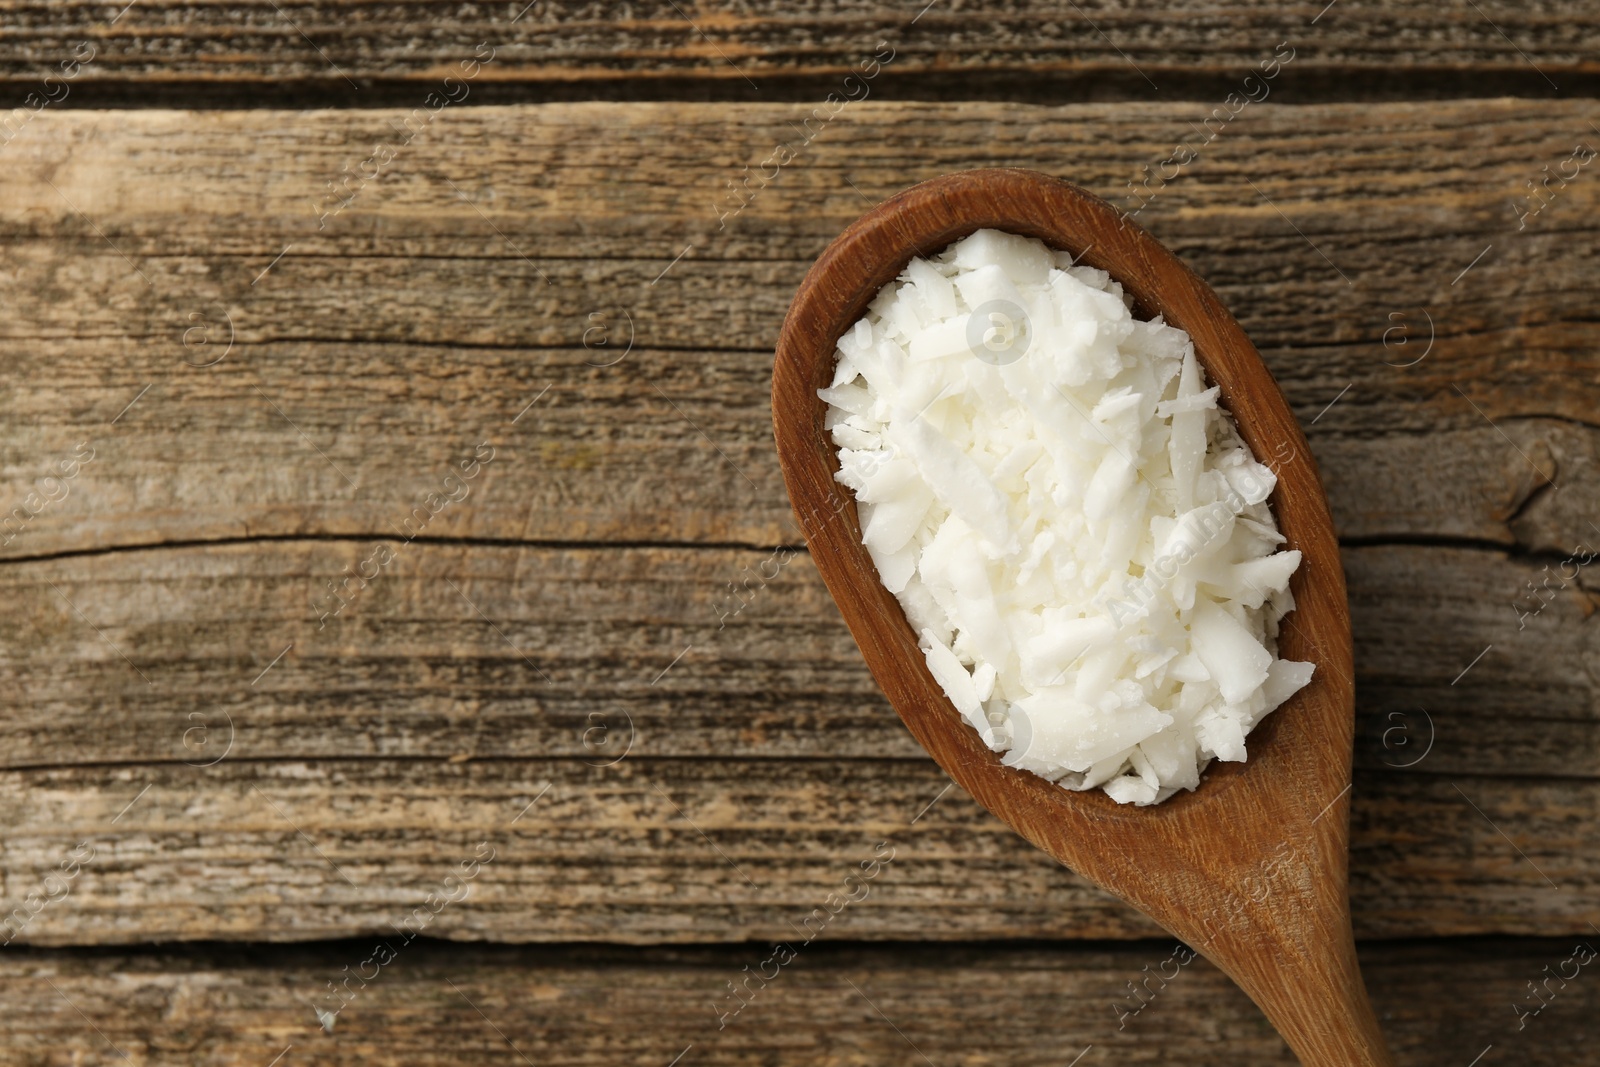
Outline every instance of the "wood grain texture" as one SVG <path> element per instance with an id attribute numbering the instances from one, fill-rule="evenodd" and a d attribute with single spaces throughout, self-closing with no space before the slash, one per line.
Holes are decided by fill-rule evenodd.
<path id="1" fill-rule="evenodd" d="M 141 806 L 110 822 L 142 786 L 186 799 L 126 852 L 117 887 L 51 907 L 21 940 L 329 937 L 378 928 L 458 858 L 446 828 L 473 824 L 479 773 L 498 813 L 563 773 L 600 776 L 612 752 L 584 746 L 595 710 L 617 731 L 633 715 L 639 742 L 613 773 L 650 769 L 630 797 L 559 809 L 565 868 L 528 860 L 515 895 L 459 926 L 463 937 L 642 940 L 777 936 L 834 890 L 842 851 L 914 812 L 945 785 L 878 696 L 809 561 L 798 556 L 717 631 L 730 590 L 796 537 L 770 445 L 770 344 L 807 263 L 871 200 L 939 171 L 992 163 L 1042 167 L 1115 197 L 1207 115 L 1204 106 L 853 105 L 720 232 L 712 207 L 746 163 L 755 169 L 809 106 L 574 105 L 447 110 L 320 232 L 315 199 L 407 112 L 44 112 L 2 148 L 0 478 L 9 510 L 80 440 L 98 450 L 68 489 L 5 547 L 8 803 L 19 832 L 0 869 L 12 908 L 82 835 L 133 826 Z M 1292 108 L 1252 104 L 1138 218 L 1195 266 L 1241 319 L 1306 427 L 1342 533 L 1357 637 L 1358 753 L 1352 889 L 1363 936 L 1583 930 L 1593 920 L 1596 717 L 1590 569 L 1521 630 L 1510 602 L 1589 535 L 1595 475 L 1593 249 L 1580 228 L 1600 201 L 1587 172 L 1520 233 L 1507 199 L 1587 134 L 1579 103 L 1480 102 Z M 1060 871 L 966 802 L 965 821 L 892 910 L 854 913 L 838 937 L 1150 936 L 1148 924 Z M 352 606 L 319 632 L 310 596 L 357 564 L 483 439 L 503 451 Z M 303 793 L 262 785 L 331 857 L 367 856 L 353 891 L 249 787 L 253 775 L 308 783 Z M 783 899 L 759 900 L 685 822 L 663 835 L 638 814 L 673 818 L 653 780 L 731 856 Z M 593 312 L 632 313 L 636 344 L 626 357 L 583 341 Z M 1424 308 L 1439 329 L 1427 359 L 1394 345 L 1392 312 L 1425 331 Z M 182 765 L 206 760 L 222 728 L 234 714 L 236 750 L 210 772 Z M 1557 885 L 1545 882 L 1451 786 L 1458 784 Z M 334 801 L 354 780 L 364 820 L 341 830 Z M 741 761 L 691 789 L 704 757 L 720 751 Z M 231 314 L 237 346 L 214 368 L 184 366 L 214 358 Z M 95 626 L 156 683 L 146 686 Z M 548 686 L 496 626 L 555 680 Z M 182 343 L 200 325 L 213 347 Z"/>
<path id="2" fill-rule="evenodd" d="M 1136 2 L 1096 2 L 1074 9 L 1035 0 L 1012 3 L 977 20 L 956 4 L 890 6 L 853 0 L 802 11 L 775 4 L 601 4 L 571 0 L 462 5 L 438 1 L 359 4 L 306 0 L 275 5 L 254 0 L 218 6 L 186 0 L 142 4 L 127 13 L 78 0 L 59 5 L 23 0 L 8 4 L 3 70 L 15 82 L 35 80 L 86 38 L 98 49 L 81 77 L 87 81 L 313 81 L 358 97 L 357 84 L 373 78 L 437 82 L 484 40 L 498 49 L 487 80 L 566 82 L 624 77 L 659 81 L 670 76 L 739 83 L 755 100 L 763 78 L 847 74 L 885 38 L 896 43 L 895 72 L 1025 72 L 1035 78 L 1066 74 L 1112 76 L 1155 92 L 1163 74 L 1249 69 L 1285 38 L 1295 41 L 1298 67 L 1382 76 L 1402 69 L 1542 72 L 1551 79 L 1582 71 L 1600 41 L 1594 11 L 1570 0 L 1527 10 L 1504 3 L 1447 13 L 1417 0 L 1370 7 L 1349 4 L 1319 17 L 1323 5 L 1189 0 L 1175 7 Z"/>
<path id="3" fill-rule="evenodd" d="M 452 858 L 453 828 L 491 822 L 483 806 L 512 813 L 557 773 L 582 796 L 625 771 L 635 775 L 555 810 L 562 863 L 523 853 L 513 892 L 466 925 L 462 936 L 515 939 L 775 937 L 834 890 L 842 850 L 904 824 L 945 785 L 883 702 L 807 557 L 799 555 L 718 631 L 728 578 L 760 567 L 768 554 L 745 550 L 498 547 L 414 544 L 342 615 L 319 631 L 307 591 L 370 554 L 366 542 L 291 542 L 112 552 L 0 568 L 10 620 L 0 637 L 10 709 L 3 746 L 10 771 L 3 887 L 11 907 L 79 840 L 112 827 L 109 820 L 150 781 L 166 813 L 119 864 L 117 892 L 93 909 L 50 911 L 22 933 L 22 940 L 133 941 L 160 938 L 337 936 L 381 927 L 394 894 L 421 889 Z M 1508 599 L 1538 570 L 1473 550 L 1368 547 L 1348 550 L 1360 691 L 1354 873 L 1357 927 L 1366 937 L 1584 929 L 1595 884 L 1596 731 L 1590 591 L 1566 593 L 1519 632 Z M 1142 936 L 1149 924 L 1031 851 L 968 801 L 928 872 L 890 909 L 852 915 L 849 937 Z M 302 844 L 250 784 L 296 782 L 291 796 L 261 784 L 331 857 L 382 854 L 355 891 Z M 663 835 L 638 813 L 675 820 L 656 784 L 766 889 L 745 899 L 737 874 L 686 823 Z M 1488 643 L 1498 646 L 1451 684 Z M 1496 825 L 1537 865 L 1521 862 Z M 213 886 L 195 872 L 227 873 Z"/>
<path id="4" fill-rule="evenodd" d="M 14 944 L 122 944 L 177 940 L 301 940 L 379 934 L 403 919 L 484 841 L 496 851 L 466 906 L 445 908 L 428 926 L 429 935 L 465 940 L 671 942 L 783 939 L 824 906 L 885 840 L 895 855 L 865 901 L 826 923 L 820 936 L 830 940 L 952 940 L 1008 938 L 1120 938 L 1160 936 L 1155 925 L 1040 854 L 967 797 L 932 763 L 895 760 L 730 761 L 654 759 L 636 754 L 607 769 L 575 760 L 225 760 L 210 769 L 170 764 L 11 770 L 0 777 L 0 813 L 5 819 L 4 915 L 22 904 L 82 841 L 95 849 L 65 900 L 45 908 L 18 931 Z M 1353 793 L 1351 880 L 1356 931 L 1362 937 L 1448 936 L 1492 931 L 1584 933 L 1597 918 L 1600 786 L 1541 778 L 1468 778 L 1358 772 Z"/>
<path id="5" fill-rule="evenodd" d="M 7 269 L 0 273 L 3 425 L 29 430 L 0 444 L 0 499 L 12 506 L 78 440 L 98 447 L 96 463 L 0 553 L 25 556 L 122 544 L 288 534 L 385 535 L 463 452 L 485 436 L 522 450 L 487 476 L 498 488 L 437 521 L 449 537 L 789 544 L 798 541 L 769 441 L 770 351 L 789 300 L 811 258 L 873 199 L 944 170 L 1003 162 L 1058 173 L 1133 208 L 1127 183 L 1165 158 L 1207 113 L 1194 105 L 1039 108 L 996 105 L 887 105 L 870 102 L 847 108 L 804 154 L 719 231 L 715 210 L 746 163 L 754 169 L 808 112 L 785 106 L 591 105 L 447 110 L 321 231 L 314 216 L 326 183 L 367 159 L 405 113 L 43 113 L 0 152 Z M 1579 178 L 1520 233 L 1509 199 L 1588 135 L 1582 104 L 1474 101 L 1462 104 L 1248 108 L 1140 212 L 1138 221 L 1197 268 L 1247 329 L 1307 430 L 1342 535 L 1355 538 L 1462 538 L 1565 554 L 1587 536 L 1600 479 L 1592 415 L 1594 244 L 1568 232 L 1600 206 L 1600 185 Z M 1562 490 L 1536 492 L 1552 473 Z"/>
<path id="6" fill-rule="evenodd" d="M 495 546 L 398 542 L 393 563 L 338 615 L 320 622 L 329 579 L 343 578 L 373 553 L 373 541 L 291 541 L 133 550 L 0 567 L 0 593 L 12 609 L 0 625 L 0 682 L 10 698 L 0 728 L 0 765 L 11 769 L 103 763 L 208 762 L 225 749 L 231 717 L 237 754 L 250 759 L 568 757 L 604 764 L 625 749 L 660 758 L 922 759 L 867 671 L 809 557 L 746 549 Z M 1566 589 L 1538 614 L 1520 621 L 1513 602 L 1528 610 L 1527 583 L 1545 581 L 1543 567 L 1481 550 L 1371 545 L 1344 550 L 1356 635 L 1357 762 L 1376 772 L 1415 762 L 1417 774 L 1595 779 L 1600 744 L 1593 608 L 1599 588 L 1588 568 Z"/>
<path id="7" fill-rule="evenodd" d="M 1246 998 L 1201 959 L 1119 1032 L 1113 1005 L 1172 945 L 964 945 L 944 938 L 1155 937 L 1148 921 L 1039 856 L 956 789 L 908 826 L 947 783 L 892 716 L 803 553 L 769 581 L 773 545 L 798 543 L 768 432 L 771 352 L 787 303 L 812 259 L 862 209 L 915 181 L 968 166 L 1031 166 L 1135 208 L 1177 144 L 1208 142 L 1138 217 L 1222 294 L 1283 385 L 1329 488 L 1355 615 L 1358 696 L 1352 868 L 1357 931 L 1382 938 L 1513 930 L 1591 935 L 1599 877 L 1594 582 L 1587 568 L 1520 630 L 1513 601 L 1590 538 L 1597 490 L 1594 184 L 1587 172 L 1520 231 L 1511 200 L 1591 136 L 1600 22 L 1587 4 L 1465 5 L 1104 0 L 988 6 L 770 5 L 139 0 L 134 6 L 14 0 L 0 9 L 0 519 L 0 826 L 0 922 L 11 922 L 79 841 L 99 848 L 68 896 L 30 919 L 0 956 L 0 1060 L 40 1064 L 747 1064 L 1035 1064 L 1155 1063 L 1288 1064 L 1291 1056 Z M 1513 1012 L 1571 943 L 1474 941 L 1364 945 L 1362 962 L 1396 1053 L 1417 1064 L 1571 1063 L 1592 1045 L 1594 985 L 1579 978 L 1522 1031 Z M 728 1031 L 711 1005 L 768 947 L 489 946 L 477 939 L 672 941 L 789 937 L 880 839 L 897 843 L 897 860 Z M 391 934 L 481 840 L 497 858 L 417 942 L 323 1034 L 307 999 L 371 953 L 370 941 L 253 946 L 251 941 Z M 882 41 L 895 59 L 724 227 L 715 215 L 781 143 L 796 144 Z M 483 440 L 498 458 L 409 545 L 392 531 Z M 382 539 L 399 558 L 321 630 L 313 601 Z M 1281 40 L 1297 49 L 1270 92 L 1208 139 L 1202 130 Z M 18 532 L 4 521 L 81 441 L 96 458 Z M 495 49 L 458 107 L 416 113 L 482 42 Z M 1146 105 L 880 104 L 879 100 L 1152 101 Z M 1561 99 L 1290 107 L 1438 95 Z M 733 101 L 492 108 L 476 105 L 564 99 Z M 222 940 L 158 951 L 30 946 Z M 352 179 L 381 144 L 400 147 L 377 180 Z M 359 194 L 318 226 L 332 181 Z M 151 104 L 246 111 L 74 111 Z M 945 941 L 934 946 L 836 944 L 855 938 Z M 266 111 L 272 107 L 396 107 L 386 111 Z"/>
<path id="8" fill-rule="evenodd" d="M 1080 1063 L 1191 1063 L 1219 1067 L 1286 1067 L 1295 1061 L 1250 1002 L 1203 959 L 1177 967 L 1171 940 L 1124 946 L 808 946 L 766 986 L 753 978 L 748 1006 L 719 1030 L 718 1010 L 729 1010 L 728 982 L 759 972 L 771 945 L 646 950 L 478 947 L 415 942 L 400 951 L 338 1014 L 332 1034 L 321 1031 L 310 1004 L 336 1004 L 326 984 L 370 957 L 372 942 L 352 941 L 299 948 L 228 947 L 138 952 L 8 952 L 0 962 L 0 997 L 15 1008 L 0 1023 L 0 1041 L 21 1062 L 48 1064 L 123 1062 L 112 1048 L 149 1067 L 266 1063 L 292 1045 L 284 1060 L 368 1067 L 494 1064 L 670 1063 L 733 1065 L 779 1062 L 807 1067 L 863 1067 L 912 1061 L 973 1067 L 1001 1062 L 1028 1067 L 1058 1067 L 1093 1045 Z M 1596 987 L 1584 971 L 1519 1032 L 1512 1005 L 1532 1006 L 1526 982 L 1572 958 L 1573 942 L 1555 939 L 1363 947 L 1362 959 L 1389 1038 L 1405 1063 L 1419 1067 L 1461 1067 L 1489 1046 L 1527 1067 L 1566 1067 L 1592 1042 Z M 1145 983 L 1141 1010 L 1127 983 Z"/>

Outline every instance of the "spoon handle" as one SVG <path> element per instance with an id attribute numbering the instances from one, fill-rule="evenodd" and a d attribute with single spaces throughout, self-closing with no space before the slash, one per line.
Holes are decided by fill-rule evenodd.
<path id="1" fill-rule="evenodd" d="M 1360 974 L 1347 914 L 1340 930 L 1325 931 L 1333 936 L 1315 939 L 1277 939 L 1277 944 L 1260 945 L 1227 968 L 1273 1023 L 1305 1067 L 1395 1067 L 1379 1026 Z"/>

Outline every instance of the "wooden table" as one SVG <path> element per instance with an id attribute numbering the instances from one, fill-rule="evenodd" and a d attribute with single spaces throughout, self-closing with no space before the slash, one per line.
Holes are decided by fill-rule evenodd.
<path id="1" fill-rule="evenodd" d="M 789 298 L 813 256 L 865 207 L 921 178 L 970 166 L 1019 165 L 1065 176 L 1120 203 L 1210 280 L 1255 340 L 1307 429 L 1339 522 L 1354 612 L 1359 696 L 1351 892 L 1373 997 L 1402 1064 L 1591 1063 L 1600 980 L 1573 960 L 1600 943 L 1599 578 L 1582 562 L 1600 550 L 1600 330 L 1596 330 L 1600 19 L 1589 4 L 1267 3 L 929 5 L 300 3 L 18 3 L 0 8 L 0 76 L 18 108 L 0 133 L 1 586 L 1 888 L 10 938 L 0 962 L 0 1062 L 35 1064 L 1032 1064 L 1293 1062 L 1254 1007 L 1202 960 L 1179 968 L 1160 929 L 1036 854 L 963 795 L 917 749 L 876 690 L 804 552 L 775 466 L 767 401 L 772 344 Z M 830 913 L 847 876 L 877 857 L 868 893 Z"/>

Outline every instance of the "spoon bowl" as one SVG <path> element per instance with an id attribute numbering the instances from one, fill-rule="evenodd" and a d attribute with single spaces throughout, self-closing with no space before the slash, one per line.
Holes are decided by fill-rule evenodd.
<path id="1" fill-rule="evenodd" d="M 776 350 L 772 401 L 777 449 L 786 484 L 814 560 L 874 676 L 913 735 L 959 785 L 1039 849 L 1148 915 L 1216 964 L 1253 997 L 1306 1067 L 1388 1067 L 1392 1064 L 1361 981 L 1350 924 L 1347 879 L 1354 694 L 1350 625 L 1343 574 L 1326 496 L 1303 434 L 1258 353 L 1210 288 L 1173 254 L 1115 208 L 1081 189 L 1037 172 L 998 168 L 953 174 L 917 185 L 872 209 L 834 241 L 808 272 L 790 308 Z M 1290 583 L 1296 606 L 1280 625 L 1279 656 L 1316 663 L 1313 680 L 1250 733 L 1246 763 L 1212 764 L 1196 789 L 1149 808 L 1120 805 L 1099 791 L 1074 792 L 1004 764 L 963 720 L 927 668 L 915 634 L 864 548 L 852 494 L 834 478 L 839 468 L 817 391 L 831 384 L 838 340 L 913 257 L 931 255 L 982 227 L 1040 239 L 1084 264 L 1107 271 L 1134 298 L 1134 314 L 1183 329 L 1255 457 L 1276 469 L 1277 487 L 1269 501 L 1282 533 L 1303 558 Z"/>

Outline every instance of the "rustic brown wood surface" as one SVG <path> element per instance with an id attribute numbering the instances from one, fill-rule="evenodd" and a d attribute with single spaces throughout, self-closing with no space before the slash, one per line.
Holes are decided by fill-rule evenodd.
<path id="1" fill-rule="evenodd" d="M 1443 11 L 1425 0 L 1369 5 L 1205 0 L 1159 5 L 1098 0 L 1070 5 L 1028 0 L 978 14 L 952 0 L 887 5 L 856 0 L 810 9 L 775 3 L 596 3 L 591 0 L 506 0 L 494 4 L 462 5 L 435 0 L 348 5 L 324 0 L 245 0 L 219 5 L 186 0 L 143 0 L 135 5 L 10 0 L 0 49 L 0 69 L 11 81 L 30 81 L 87 41 L 96 48 L 78 87 L 110 82 L 152 87 L 182 79 L 218 89 L 308 81 L 325 88 L 340 106 L 361 106 L 360 93 L 375 81 L 435 82 L 487 40 L 497 51 L 486 81 L 554 85 L 628 80 L 705 94 L 721 83 L 751 101 L 789 80 L 851 72 L 885 39 L 894 41 L 893 79 L 962 74 L 968 95 L 1007 73 L 1035 82 L 1073 77 L 1094 92 L 1115 88 L 1157 94 L 1201 73 L 1227 75 L 1250 67 L 1285 39 L 1295 42 L 1297 75 L 1320 74 L 1319 88 L 1360 80 L 1372 87 L 1412 72 L 1448 77 L 1445 85 L 1483 88 L 1484 78 L 1512 74 L 1526 91 L 1551 91 L 1593 74 L 1600 22 L 1591 6 L 1568 0 L 1528 7 L 1498 1 Z"/>
<path id="2" fill-rule="evenodd" d="M 304 192 L 389 128 L 387 115 L 351 113 L 47 113 L 0 153 L 12 199 L 0 215 L 13 251 L 6 286 L 6 493 L 17 503 L 83 440 L 95 455 L 6 545 L 13 623 L 5 661 L 17 712 L 5 722 L 14 820 L 39 834 L 9 842 L 17 885 L 84 833 L 138 826 L 106 776 L 192 796 L 180 838 L 140 839 L 140 874 L 99 905 L 42 917 L 22 938 L 323 937 L 377 929 L 386 893 L 425 884 L 454 790 L 474 773 L 509 775 L 500 804 L 561 774 L 600 777 L 633 722 L 634 748 L 611 775 L 646 776 L 601 811 L 621 828 L 690 779 L 677 804 L 743 867 L 763 856 L 794 857 L 778 896 L 727 897 L 738 877 L 689 825 L 619 860 L 590 803 L 552 806 L 553 826 L 615 885 L 606 907 L 534 852 L 517 882 L 542 888 L 464 921 L 462 937 L 644 939 L 779 935 L 789 906 L 827 892 L 863 803 L 899 827 L 941 786 L 883 702 L 806 558 L 759 547 L 796 541 L 769 440 L 770 347 L 790 291 L 820 247 L 860 209 L 899 180 L 1000 156 L 1116 191 L 1114 176 L 1155 157 L 1184 124 L 1151 107 L 862 106 L 830 129 L 832 164 L 792 167 L 724 228 L 683 195 L 783 135 L 794 107 L 755 108 L 730 125 L 716 106 L 580 105 L 448 112 L 379 183 L 318 231 Z M 1560 588 L 1566 555 L 1592 531 L 1594 367 L 1585 288 L 1592 246 L 1555 226 L 1593 209 L 1597 194 L 1579 182 L 1519 233 L 1504 195 L 1583 123 L 1574 104 L 1477 103 L 1260 109 L 1140 213 L 1151 230 L 1189 256 L 1243 320 L 1306 426 L 1347 541 L 1360 708 L 1353 876 L 1359 933 L 1580 932 L 1594 918 L 1596 772 L 1591 572 Z M 859 929 L 875 937 L 1126 936 L 1151 929 L 985 822 L 913 896 Z M 341 759 L 374 759 L 367 811 L 390 872 L 349 885 L 311 853 L 282 848 L 292 830 L 243 783 L 302 771 L 326 783 Z M 335 857 L 374 846 L 367 831 L 309 795 L 293 808 Z M 454 502 L 419 527 L 412 511 L 485 439 L 497 452 Z M 1051 891 L 1036 898 L 958 877 L 964 847 Z M 748 776 L 779 784 L 782 803 L 748 812 Z M 60 774 L 70 803 L 48 804 L 29 776 Z M 374 571 L 375 538 L 395 557 L 364 589 L 349 574 Z M 1315 249 L 1249 187 L 1251 180 L 1315 240 Z M 1551 604 L 1531 613 L 1527 582 L 1549 583 Z M 226 902 L 248 886 L 253 917 L 237 920 Z M 232 871 L 219 885 L 188 875 L 193 863 Z M 443 807 L 408 807 L 399 798 L 425 787 Z M 661 886 L 662 869 L 694 871 L 691 885 Z M 1352 158 L 1359 174 L 1338 185 L 1331 170 Z M 276 893 L 288 868 L 306 892 Z M 914 761 L 888 779 L 879 760 Z M 649 182 L 646 162 L 679 186 Z"/>
<path id="3" fill-rule="evenodd" d="M 1109 1001 L 1171 946 L 960 946 L 996 938 L 1155 938 L 1153 925 L 1030 849 L 929 763 L 883 701 L 801 545 L 771 448 L 770 356 L 787 303 L 814 256 L 860 212 L 917 180 L 976 165 L 1020 165 L 1068 177 L 1131 211 L 1219 292 L 1282 385 L 1327 482 L 1354 615 L 1357 726 L 1350 882 L 1358 937 L 1431 939 L 1362 949 L 1380 1016 L 1402 1063 L 1444 1064 L 1581 1062 L 1592 1036 L 1583 977 L 1519 1032 L 1514 1008 L 1600 924 L 1600 787 L 1593 571 L 1568 561 L 1600 545 L 1593 175 L 1519 196 L 1595 138 L 1589 9 L 1260 6 L 930 12 L 742 13 L 651 11 L 502 10 L 153 5 L 13 5 L 0 14 L 0 67 L 17 104 L 0 142 L 0 582 L 3 586 L 0 900 L 14 917 L 0 1002 L 12 1009 L 0 1060 L 122 1063 L 100 1036 L 153 1063 L 310 1057 L 402 1063 L 522 1060 L 442 978 L 450 978 L 537 1062 L 694 1062 L 872 1063 L 917 1058 L 870 998 L 936 1063 L 1109 1061 L 1288 1062 L 1259 1013 L 1200 962 L 1121 1036 Z M 710 999 L 810 915 L 883 840 L 897 851 L 870 896 L 820 932 L 766 1018 L 719 1044 Z M 303 998 L 369 949 L 358 941 L 402 923 L 483 841 L 496 855 L 426 930 L 454 944 L 406 949 L 371 1016 L 352 1006 L 325 1039 Z M 471 105 L 509 91 L 730 101 L 413 108 L 486 39 L 498 49 L 471 80 Z M 1285 38 L 1298 50 L 1267 99 L 1219 124 L 1215 108 Z M 351 110 L 72 110 L 88 102 L 211 104 L 281 95 Z M 36 111 L 22 98 L 87 38 L 97 45 L 64 98 Z M 1549 92 L 1548 75 L 1570 98 L 1285 105 L 1287 99 Z M 865 100 L 815 111 L 891 35 L 897 50 Z M 494 948 L 461 941 L 698 943 L 749 940 L 760 948 Z M 92 850 L 65 899 L 23 916 L 79 845 Z M 1141 102 L 1032 106 L 1010 101 L 1102 92 Z M 155 956 L 138 945 L 194 939 L 232 943 Z M 820 941 L 946 941 L 941 947 L 836 947 Z M 1552 939 L 1517 943 L 1439 940 L 1495 932 Z M 1175 145 L 1199 154 L 1168 180 Z M 799 154 L 770 178 L 775 145 Z M 987 1026 L 1023 1014 L 1000 1044 Z"/>
<path id="4" fill-rule="evenodd" d="M 1157 167 L 1209 112 L 1204 105 L 1046 107 L 862 104 L 846 107 L 800 157 L 718 229 L 730 182 L 758 166 L 810 111 L 797 106 L 584 105 L 446 110 L 319 230 L 327 182 L 358 171 L 406 112 L 43 112 L 0 151 L 7 269 L 0 277 L 9 415 L 37 436 L 7 447 L 4 486 L 12 499 L 80 440 L 106 441 L 69 501 L 46 510 L 0 551 L 12 557 L 123 544 L 288 534 L 388 535 L 477 441 L 507 442 L 513 461 L 489 468 L 471 507 L 447 509 L 425 535 L 573 541 L 793 543 L 799 539 L 777 471 L 768 412 L 772 344 L 794 288 L 825 243 L 877 199 L 944 171 L 1002 162 L 1057 173 L 1132 209 L 1128 183 Z M 1462 538 L 1566 555 L 1595 517 L 1584 508 L 1596 489 L 1591 292 L 1595 247 L 1574 235 L 1600 202 L 1597 184 L 1575 180 L 1520 232 L 1511 199 L 1593 132 L 1582 103 L 1472 102 L 1245 109 L 1183 174 L 1149 195 L 1138 220 L 1197 269 L 1241 321 L 1299 415 L 1325 473 L 1341 535 L 1366 540 Z M 152 392 L 113 423 L 146 384 Z M 540 406 L 512 421 L 548 385 Z M 1552 475 L 1563 491 L 1537 493 Z"/>
<path id="5" fill-rule="evenodd" d="M 0 998 L 12 1009 L 0 1018 L 0 1039 L 15 1062 L 55 1064 L 131 1062 L 154 1067 L 266 1064 L 288 1049 L 281 1063 L 453 1065 L 464 1063 L 582 1065 L 626 1063 L 781 1064 L 803 1067 L 855 1067 L 930 1062 L 945 1067 L 1003 1064 L 1058 1067 L 1081 1055 L 1080 1065 L 1192 1063 L 1206 1067 L 1290 1067 L 1295 1059 L 1244 995 L 1202 958 L 1186 964 L 1171 939 L 1113 945 L 915 946 L 794 945 L 796 957 L 765 984 L 753 979 L 738 1014 L 727 984 L 760 971 L 771 945 L 655 949 L 402 945 L 393 937 L 396 958 L 380 970 L 359 967 L 374 951 L 370 940 L 296 947 L 212 946 L 132 952 L 27 950 L 0 958 Z M 1600 994 L 1587 973 L 1558 992 L 1518 1030 L 1519 1014 L 1538 1006 L 1525 985 L 1574 957 L 1570 940 L 1537 940 L 1363 946 L 1362 964 L 1401 1062 L 1465 1065 L 1493 1044 L 1484 1062 L 1514 1062 L 1530 1067 L 1567 1067 L 1583 1060 Z M 348 968 L 365 973 L 326 1033 L 313 1011 L 341 1005 L 326 989 Z"/>

